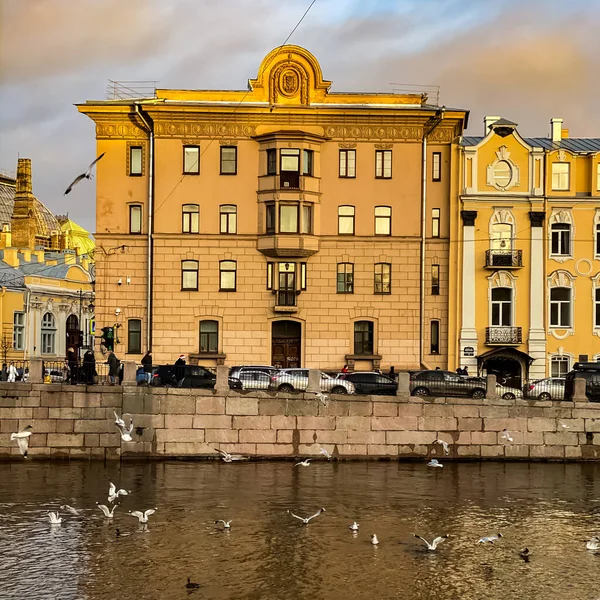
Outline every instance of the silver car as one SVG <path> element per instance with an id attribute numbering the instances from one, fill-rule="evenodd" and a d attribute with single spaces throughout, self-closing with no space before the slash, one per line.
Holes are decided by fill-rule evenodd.
<path id="1" fill-rule="evenodd" d="M 529 398 L 534 398 L 542 400 L 563 400 L 565 396 L 565 378 L 550 377 L 543 379 L 530 382 L 524 386 L 525 396 Z"/>
<path id="2" fill-rule="evenodd" d="M 243 369 L 238 373 L 236 378 L 241 382 L 243 390 L 268 390 L 271 380 L 269 373 L 262 371 L 255 371 Z"/>
<path id="3" fill-rule="evenodd" d="M 294 368 L 292 369 L 282 369 L 271 375 L 271 380 L 270 389 L 283 392 L 305 391 L 308 386 L 308 377 L 309 369 Z M 337 394 L 355 394 L 355 387 L 352 382 L 341 379 L 335 379 L 325 373 L 321 372 L 321 376 L 320 387 L 322 392 L 329 392 Z"/>

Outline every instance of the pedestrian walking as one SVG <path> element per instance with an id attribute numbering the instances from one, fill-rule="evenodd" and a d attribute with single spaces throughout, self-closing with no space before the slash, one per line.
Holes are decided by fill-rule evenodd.
<path id="1" fill-rule="evenodd" d="M 152 377 L 152 367 L 153 365 L 152 356 L 149 349 L 141 360 L 141 363 L 143 367 L 143 371 L 145 375 L 145 383 L 150 384 Z"/>
<path id="2" fill-rule="evenodd" d="M 348 370 L 348 366 L 346 363 L 341 370 L 341 373 L 345 373 L 344 374 L 348 373 L 349 369 Z"/>
<path id="3" fill-rule="evenodd" d="M 396 375 L 395 368 L 394 366 L 391 366 L 388 375 L 388 377 L 394 380 L 396 379 Z"/>
<path id="4" fill-rule="evenodd" d="M 13 362 L 10 362 L 7 373 L 7 381 L 10 382 L 15 382 L 18 374 L 18 372 Z"/>
<path id="5" fill-rule="evenodd" d="M 111 385 L 116 385 L 119 380 L 119 373 L 120 361 L 111 349 L 108 356 L 107 363 L 109 366 L 109 379 Z"/>
<path id="6" fill-rule="evenodd" d="M 94 383 L 94 377 L 97 375 L 95 367 L 95 362 L 96 364 L 94 352 L 90 349 L 85 352 L 83 359 L 83 374 L 84 380 L 86 384 L 91 385 Z"/>
<path id="7" fill-rule="evenodd" d="M 67 361 L 69 372 L 68 378 L 71 384 L 75 385 L 77 381 L 77 355 L 72 347 L 69 347 L 67 354 Z"/>
<path id="8" fill-rule="evenodd" d="M 186 364 L 185 355 L 180 355 L 178 359 L 175 361 L 174 365 L 173 374 L 179 388 L 183 383 L 185 376 L 185 368 Z"/>

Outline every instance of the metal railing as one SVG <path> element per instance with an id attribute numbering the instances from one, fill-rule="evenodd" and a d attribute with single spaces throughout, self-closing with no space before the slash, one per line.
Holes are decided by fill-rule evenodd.
<path id="1" fill-rule="evenodd" d="M 127 100 L 143 98 L 155 98 L 158 81 L 117 81 L 109 79 L 107 84 L 106 95 L 106 100 Z"/>
<path id="2" fill-rule="evenodd" d="M 449 374 L 442 371 L 428 371 L 415 374 L 410 381 L 409 388 L 411 395 L 423 397 L 458 397 L 483 398 L 486 396 L 487 388 L 486 379 L 481 377 L 474 377 Z"/>
<path id="3" fill-rule="evenodd" d="M 160 387 L 199 388 L 208 389 L 214 389 L 216 382 L 216 368 L 193 365 L 160 365 L 152 367 L 152 377 L 149 385 Z"/>
<path id="4" fill-rule="evenodd" d="M 511 250 L 491 249 L 486 251 L 486 267 L 496 268 L 501 267 L 507 268 L 514 267 L 523 267 L 522 258 L 522 250 Z"/>
<path id="5" fill-rule="evenodd" d="M 512 344 L 517 345 L 522 343 L 522 327 L 496 326 L 486 328 L 486 334 L 485 343 L 488 345 L 501 345 Z"/>

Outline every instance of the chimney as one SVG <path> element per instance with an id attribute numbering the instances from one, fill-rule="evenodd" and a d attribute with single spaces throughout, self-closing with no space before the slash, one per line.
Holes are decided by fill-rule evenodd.
<path id="1" fill-rule="evenodd" d="M 16 189 L 16 193 L 15 197 L 19 199 L 28 199 L 33 197 L 32 190 L 32 182 L 31 159 L 25 158 L 19 158 L 17 168 Z"/>
<path id="2" fill-rule="evenodd" d="M 562 137 L 562 128 L 563 118 L 553 118 L 550 120 L 551 130 L 551 138 L 552 142 L 557 143 L 561 141 Z"/>
<path id="3" fill-rule="evenodd" d="M 499 116 L 485 116 L 484 119 L 484 136 L 486 136 L 490 133 L 490 129 L 491 125 L 502 118 Z"/>

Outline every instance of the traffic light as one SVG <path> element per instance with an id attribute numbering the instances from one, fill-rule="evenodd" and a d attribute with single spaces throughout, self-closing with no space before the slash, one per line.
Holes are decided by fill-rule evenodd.
<path id="1" fill-rule="evenodd" d="M 111 351 L 114 350 L 114 327 L 110 326 L 102 328 L 102 343 L 106 348 L 106 349 Z"/>

